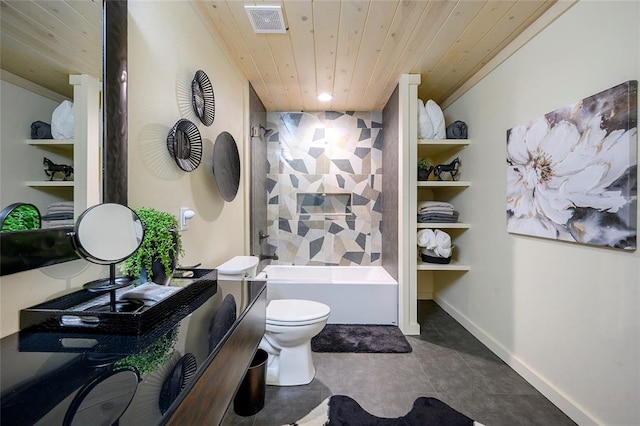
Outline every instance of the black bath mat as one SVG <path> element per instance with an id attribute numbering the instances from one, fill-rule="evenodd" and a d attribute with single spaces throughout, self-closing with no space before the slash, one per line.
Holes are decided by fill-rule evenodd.
<path id="1" fill-rule="evenodd" d="M 291 425 L 321 426 L 329 425 L 334 426 L 357 425 L 388 426 L 483 426 L 439 400 L 434 398 L 421 397 L 416 399 L 411 410 L 404 416 L 396 418 L 386 418 L 374 416 L 366 411 L 353 399 L 344 395 L 335 395 L 326 399 L 306 416 Z"/>
<path id="2" fill-rule="evenodd" d="M 348 324 L 327 324 L 323 330 L 317 335 L 311 339 L 311 347 L 314 352 L 366 353 L 407 353 L 412 351 L 412 348 L 398 327 L 390 325 L 370 325 Z"/>

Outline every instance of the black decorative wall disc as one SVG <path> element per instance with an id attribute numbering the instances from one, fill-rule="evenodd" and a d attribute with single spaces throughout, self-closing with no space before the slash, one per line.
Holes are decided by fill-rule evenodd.
<path id="1" fill-rule="evenodd" d="M 202 139 L 199 131 L 194 123 L 186 119 L 180 119 L 173 127 L 169 133 L 167 139 L 167 148 L 178 166 L 185 171 L 190 172 L 196 169 L 200 164 L 202 157 Z"/>
<path id="2" fill-rule="evenodd" d="M 204 125 L 209 126 L 213 123 L 215 116 L 215 99 L 212 85 L 206 73 L 202 70 L 198 70 L 195 75 L 191 83 L 192 95 L 192 106 L 194 111 Z"/>
<path id="3" fill-rule="evenodd" d="M 239 152 L 235 141 L 232 135 L 226 131 L 219 134 L 214 144 L 213 157 L 213 171 L 218 189 L 223 199 L 228 202 L 233 201 L 239 189 L 240 177 L 240 161 Z"/>

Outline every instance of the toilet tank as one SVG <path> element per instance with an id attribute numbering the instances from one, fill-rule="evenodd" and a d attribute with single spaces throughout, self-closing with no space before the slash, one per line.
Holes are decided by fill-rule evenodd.
<path id="1" fill-rule="evenodd" d="M 257 273 L 257 267 L 260 259 L 256 256 L 235 256 L 217 267 L 218 275 L 218 280 L 226 280 L 239 281 L 249 277 L 255 277 Z"/>

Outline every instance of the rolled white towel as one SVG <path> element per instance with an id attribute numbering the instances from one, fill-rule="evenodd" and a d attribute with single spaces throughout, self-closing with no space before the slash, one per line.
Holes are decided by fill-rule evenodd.
<path id="1" fill-rule="evenodd" d="M 435 247 L 436 243 L 434 231 L 431 229 L 423 229 L 418 231 L 417 238 L 417 245 L 424 248 L 429 247 Z"/>
<path id="2" fill-rule="evenodd" d="M 451 238 L 448 233 L 438 229 L 436 229 L 434 233 L 435 237 L 436 246 L 433 250 L 438 256 L 446 258 L 451 255 Z"/>

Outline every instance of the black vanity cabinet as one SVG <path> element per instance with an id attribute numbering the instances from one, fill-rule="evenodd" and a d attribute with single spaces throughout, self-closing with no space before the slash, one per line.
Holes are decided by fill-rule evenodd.
<path id="1" fill-rule="evenodd" d="M 229 281 L 217 280 L 217 292 L 185 316 L 164 321 L 143 335 L 130 335 L 21 331 L 0 340 L 0 374 L 1 396 L 0 423 L 4 425 L 61 425 L 84 424 L 150 425 L 167 424 L 173 425 L 198 424 L 216 425 L 221 422 L 254 355 L 265 328 L 266 298 L 266 285 L 264 281 Z M 236 306 L 234 318 L 227 321 L 228 326 L 220 333 L 220 316 L 228 317 L 229 300 L 234 300 Z"/>

